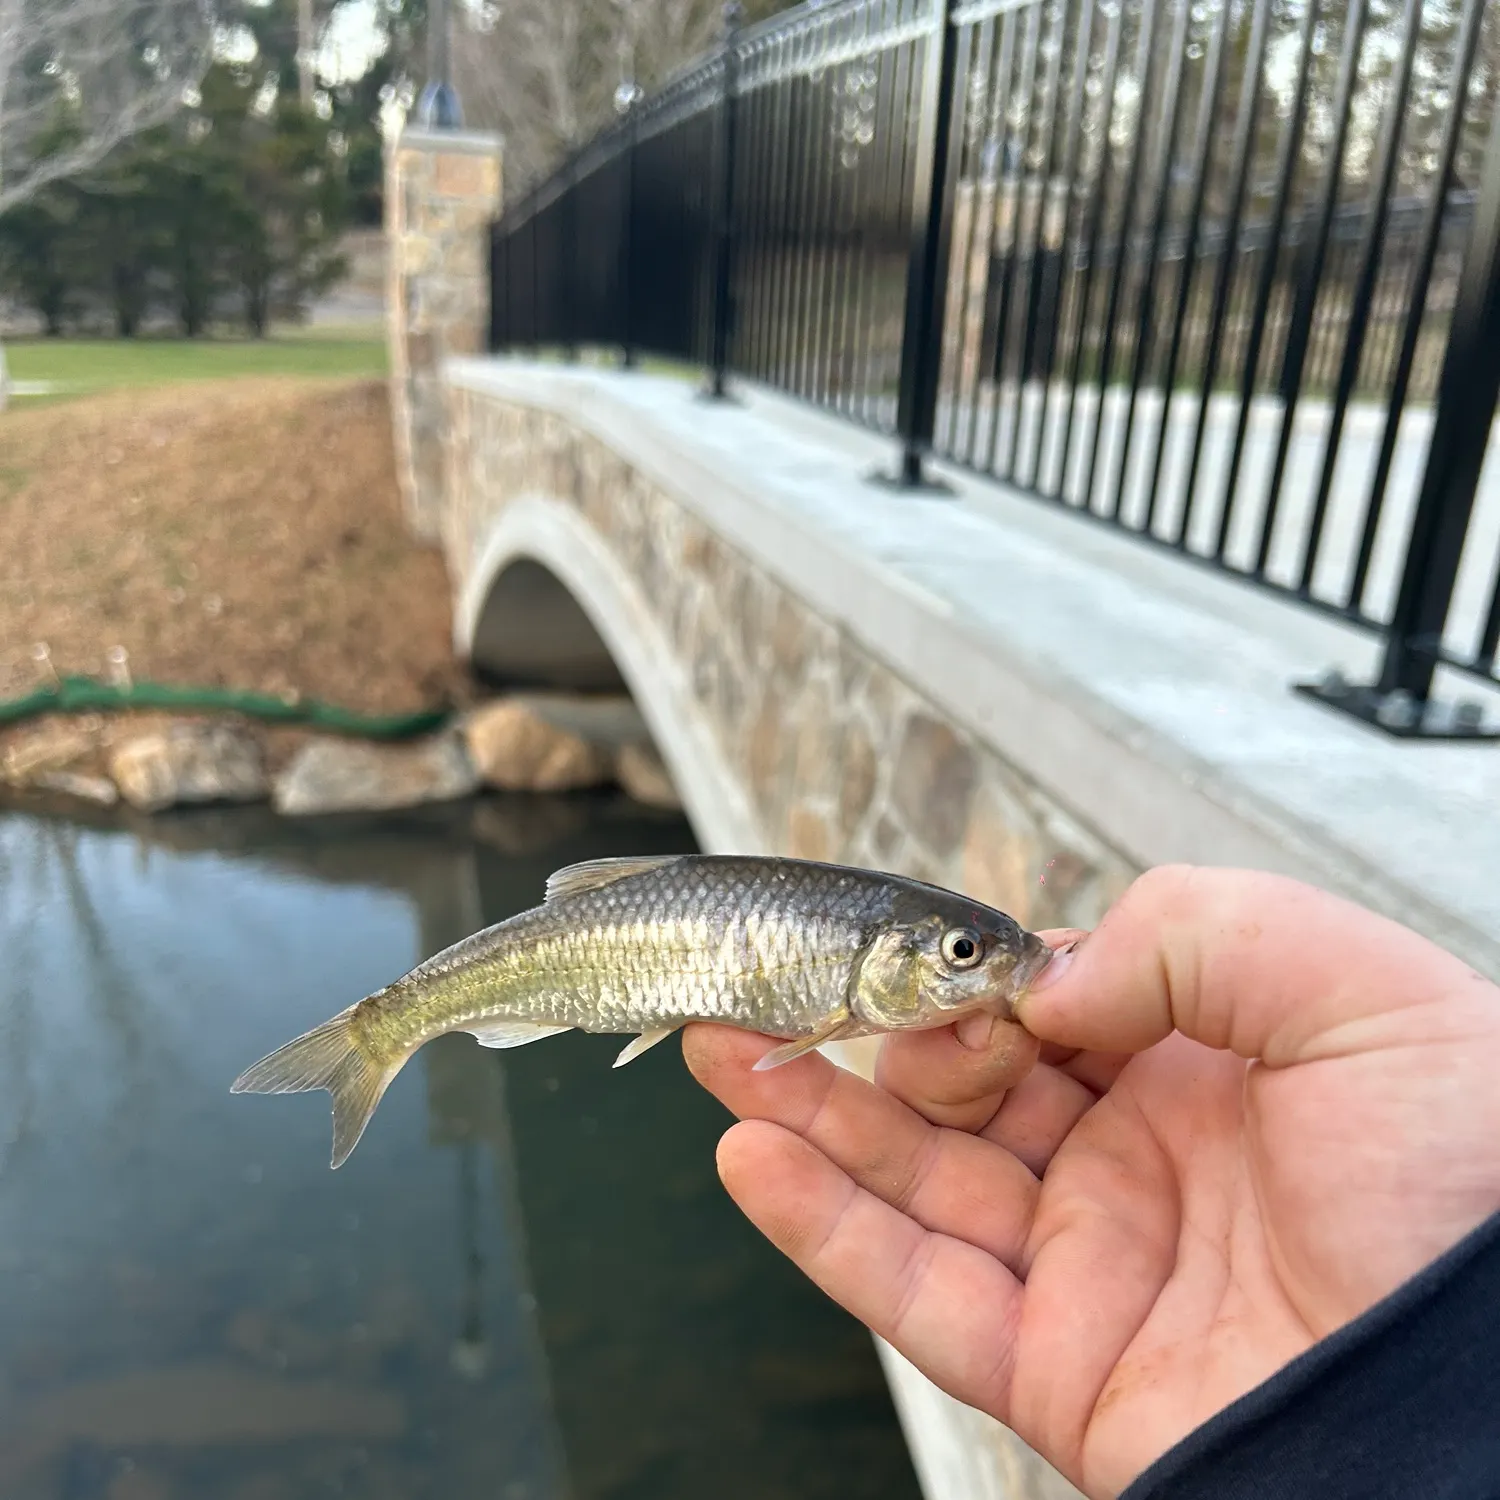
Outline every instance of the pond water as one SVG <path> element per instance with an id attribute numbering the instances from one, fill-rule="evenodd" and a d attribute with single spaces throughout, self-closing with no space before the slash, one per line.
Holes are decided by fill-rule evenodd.
<path id="1" fill-rule="evenodd" d="M 31 809 L 0 809 L 0 1496 L 7 1500 L 559 1500 L 824 1500 L 915 1500 L 917 1488 L 870 1338 L 779 1258 L 736 1213 L 713 1173 L 713 1144 L 727 1117 L 688 1077 L 672 1044 L 611 1072 L 618 1039 L 568 1035 L 503 1054 L 451 1036 L 429 1046 L 399 1075 L 349 1164 L 330 1173 L 327 1096 L 230 1097 L 227 1084 L 247 1063 L 466 933 L 534 903 L 550 870 L 582 857 L 691 849 L 686 823 L 615 800 L 497 800 L 386 818 L 289 823 L 257 810 L 87 822 Z"/>

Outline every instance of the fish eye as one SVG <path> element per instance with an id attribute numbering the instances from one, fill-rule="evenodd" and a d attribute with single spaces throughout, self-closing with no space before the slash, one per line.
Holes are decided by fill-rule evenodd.
<path id="1" fill-rule="evenodd" d="M 983 941 L 979 933 L 969 928 L 954 928 L 945 933 L 942 939 L 940 951 L 944 962 L 951 968 L 961 970 L 972 968 L 980 962 L 983 956 Z"/>

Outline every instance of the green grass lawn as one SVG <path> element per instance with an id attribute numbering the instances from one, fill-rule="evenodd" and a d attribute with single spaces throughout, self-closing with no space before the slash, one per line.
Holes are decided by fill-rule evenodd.
<path id="1" fill-rule="evenodd" d="M 384 339 L 374 329 L 326 329 L 281 331 L 264 340 L 224 337 L 191 340 L 162 338 L 118 339 L 24 339 L 5 342 L 4 349 L 11 379 L 16 382 L 47 382 L 56 388 L 44 396 L 16 395 L 16 406 L 123 387 L 139 387 L 241 376 L 378 377 L 387 371 Z"/>

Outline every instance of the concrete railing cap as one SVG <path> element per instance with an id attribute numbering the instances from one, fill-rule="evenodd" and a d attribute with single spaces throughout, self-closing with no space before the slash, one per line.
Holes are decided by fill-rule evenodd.
<path id="1" fill-rule="evenodd" d="M 442 131 L 413 126 L 403 129 L 395 143 L 398 148 L 486 155 L 497 153 L 503 149 L 504 137 L 497 132 L 460 130 L 456 131 Z"/>

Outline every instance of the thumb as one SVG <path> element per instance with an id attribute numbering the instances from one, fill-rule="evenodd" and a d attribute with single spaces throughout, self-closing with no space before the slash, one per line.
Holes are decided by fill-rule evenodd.
<path id="1" fill-rule="evenodd" d="M 1339 898 L 1284 877 L 1242 870 L 1166 866 L 1140 876 L 1087 938 L 1057 956 L 1016 1006 L 1017 1019 L 1038 1038 L 1066 1046 L 1114 1052 L 1140 1052 L 1177 1031 L 1207 1046 L 1279 1066 L 1392 1040 L 1414 1007 L 1451 996 L 1456 987 L 1487 983 L 1463 963 L 1404 927 Z"/>

